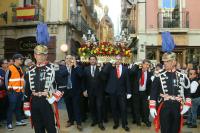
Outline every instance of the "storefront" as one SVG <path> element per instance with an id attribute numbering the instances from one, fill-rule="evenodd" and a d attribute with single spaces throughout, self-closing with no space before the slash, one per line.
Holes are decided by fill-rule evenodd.
<path id="1" fill-rule="evenodd" d="M 5 38 L 4 41 L 5 46 L 4 47 L 4 57 L 8 59 L 11 58 L 12 58 L 13 54 L 18 53 L 20 53 L 27 58 L 34 59 L 34 55 L 33 57 L 34 52 L 33 50 L 36 45 L 37 45 L 36 38 L 33 36 L 26 36 L 28 37 L 17 38 L 19 39 L 9 38 Z M 48 47 L 49 52 L 48 57 L 50 61 L 54 61 L 56 58 L 56 38 L 57 37 L 53 36 L 51 38 L 50 36 L 50 41 Z"/>

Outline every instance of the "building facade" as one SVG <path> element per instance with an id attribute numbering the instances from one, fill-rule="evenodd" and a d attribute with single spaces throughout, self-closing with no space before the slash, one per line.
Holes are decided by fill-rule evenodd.
<path id="1" fill-rule="evenodd" d="M 126 0 L 134 3 L 136 10 L 135 16 L 137 20 L 135 27 L 135 31 L 138 38 L 137 47 L 137 60 L 140 60 L 146 58 L 160 62 L 162 54 L 161 48 L 162 42 L 161 33 L 165 31 L 170 31 L 174 39 L 176 46 L 174 51 L 177 55 L 178 62 L 182 65 L 191 61 L 196 61 L 200 62 L 200 20 L 200 16 L 197 14 L 200 13 L 200 8 L 197 6 L 200 5 L 200 1 L 198 0 L 152 0 L 133 0 Z"/>
<path id="2" fill-rule="evenodd" d="M 0 1 L 0 57 L 10 58 L 14 53 L 19 52 L 28 57 L 33 59 L 33 48 L 37 45 L 36 40 L 36 27 L 39 22 L 43 22 L 47 24 L 50 37 L 50 41 L 48 46 L 49 50 L 49 59 L 52 61 L 57 60 L 64 59 L 65 53 L 61 52 L 60 47 L 63 43 L 69 45 L 70 50 L 68 52 L 77 56 L 78 52 L 77 51 L 80 46 L 82 34 L 87 32 L 88 29 L 92 30 L 93 33 L 96 34 L 98 26 L 98 19 L 94 7 L 97 1 L 98 0 L 10 0 L 8 1 Z"/>
<path id="3" fill-rule="evenodd" d="M 126 39 L 131 38 L 128 44 L 128 48 L 129 46 L 132 50 L 133 55 L 133 59 L 136 60 L 137 58 L 137 40 L 138 42 L 137 33 L 137 18 L 136 1 L 126 0 L 122 0 L 121 3 L 121 28 L 125 35 L 128 35 L 128 38 Z"/>

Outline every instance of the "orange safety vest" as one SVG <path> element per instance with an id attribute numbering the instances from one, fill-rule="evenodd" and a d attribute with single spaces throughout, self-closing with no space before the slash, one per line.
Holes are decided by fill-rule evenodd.
<path id="1" fill-rule="evenodd" d="M 16 67 L 14 65 L 10 65 L 9 68 L 10 72 L 11 70 L 11 75 L 8 81 L 8 90 L 14 90 L 16 92 L 24 92 L 24 88 L 23 90 L 24 84 L 24 76 L 21 76 L 20 78 L 20 74 Z M 21 73 L 23 73 L 22 69 L 20 68 Z"/>

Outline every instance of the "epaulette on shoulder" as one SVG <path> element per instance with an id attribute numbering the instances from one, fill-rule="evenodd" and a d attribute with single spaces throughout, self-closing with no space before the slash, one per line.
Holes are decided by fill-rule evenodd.
<path id="1" fill-rule="evenodd" d="M 49 64 L 48 62 L 48 67 L 52 68 L 56 71 L 60 70 L 59 69 L 59 65 L 55 64 L 54 64 L 50 62 Z"/>
<path id="2" fill-rule="evenodd" d="M 29 71 L 35 68 L 36 66 L 37 65 L 33 65 L 28 68 Z"/>
<path id="3" fill-rule="evenodd" d="M 184 76 L 188 74 L 184 73 L 180 70 L 176 70 L 176 73 L 179 75 L 181 75 Z"/>
<path id="4" fill-rule="evenodd" d="M 54 68 L 55 66 L 56 65 L 50 62 L 45 66 L 49 67 Z"/>
<path id="5" fill-rule="evenodd" d="M 160 69 L 159 72 L 160 74 L 165 73 L 165 70 L 164 69 Z"/>
<path id="6" fill-rule="evenodd" d="M 163 69 L 161 69 L 157 72 L 159 72 L 158 77 L 161 75 L 165 74 L 167 72 Z"/>

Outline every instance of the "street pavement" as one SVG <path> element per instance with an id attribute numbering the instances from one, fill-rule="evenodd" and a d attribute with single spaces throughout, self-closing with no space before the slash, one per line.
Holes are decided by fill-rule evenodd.
<path id="1" fill-rule="evenodd" d="M 76 129 L 76 125 L 72 126 L 73 127 L 67 128 L 65 127 L 67 118 L 67 114 L 66 110 L 60 110 L 61 126 L 60 133 L 81 133 Z M 4 127 L 6 126 L 0 127 L 0 133 L 34 133 L 34 130 L 30 127 L 30 123 L 29 120 L 25 120 L 28 122 L 29 122 L 27 126 L 18 127 L 14 127 L 14 131 L 9 131 Z M 148 128 L 143 125 L 140 127 L 137 126 L 133 124 L 131 124 L 131 119 L 129 119 L 129 121 L 130 133 L 154 133 L 154 127 Z M 83 133 L 99 133 L 103 132 L 97 127 L 99 126 L 94 127 L 90 127 L 91 122 L 92 121 L 88 120 L 82 125 L 83 127 Z M 121 127 L 116 130 L 114 130 L 112 129 L 113 123 L 111 118 L 108 123 L 105 124 L 106 129 L 105 132 L 110 133 L 125 133 L 123 129 Z M 182 133 L 198 133 L 200 132 L 200 128 L 194 129 L 189 129 L 184 126 L 183 131 Z"/>
<path id="2" fill-rule="evenodd" d="M 105 131 L 101 131 L 98 127 L 99 126 L 93 127 L 90 126 L 91 122 L 91 120 L 87 120 L 86 122 L 82 124 L 83 129 L 82 133 L 100 133 L 104 132 L 109 133 L 125 133 L 125 132 L 121 127 L 116 130 L 114 130 L 112 129 L 113 123 L 112 119 L 110 118 L 108 123 L 106 123 L 104 124 L 106 129 Z M 76 125 L 75 125 L 69 128 L 67 128 L 65 127 L 67 119 L 67 112 L 65 108 L 59 107 L 60 108 L 59 113 L 60 111 L 60 118 L 61 126 L 60 133 L 81 133 L 77 130 Z M 0 129 L 0 133 L 34 133 L 34 130 L 31 128 L 29 120 L 27 118 L 28 125 L 26 126 L 18 127 L 14 127 L 14 131 L 8 131 L 5 126 L 1 126 Z M 153 125 L 151 128 L 148 128 L 143 125 L 140 127 L 136 126 L 136 125 L 131 123 L 131 118 L 129 118 L 128 121 L 129 123 L 130 133 L 155 133 Z M 198 123 L 199 127 L 195 129 L 188 129 L 185 125 L 183 128 L 182 133 L 200 133 L 200 121 L 198 121 Z M 59 106 L 64 106 L 63 104 Z"/>

